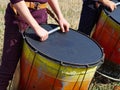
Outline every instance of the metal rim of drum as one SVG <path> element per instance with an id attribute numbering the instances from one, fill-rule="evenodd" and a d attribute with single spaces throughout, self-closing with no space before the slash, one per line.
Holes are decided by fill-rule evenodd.
<path id="1" fill-rule="evenodd" d="M 39 53 L 41 55 L 44 57 L 48 58 L 49 59 L 54 61 L 64 66 L 72 66 L 72 67 L 79 67 L 80 66 L 84 68 L 84 67 L 93 67 L 93 66 L 100 65 L 104 62 L 104 51 L 103 51 L 103 48 L 100 47 L 100 45 L 95 40 L 91 38 L 92 41 L 93 41 L 93 43 L 95 43 L 99 48 L 101 52 L 101 58 L 97 62 L 91 63 L 90 64 L 82 65 L 82 64 L 73 64 L 74 63 L 62 62 L 58 60 L 51 57 L 50 57 L 40 52 L 40 51 L 37 50 L 36 48 L 33 47 L 32 44 L 30 44 L 30 42 L 26 39 L 26 35 L 25 32 L 23 33 L 23 37 L 25 41 L 28 45 L 35 52 Z M 47 24 L 47 25 L 54 25 L 54 26 L 59 26 L 54 24 Z M 78 33 L 78 32 L 70 28 L 71 30 Z M 91 39 L 89 38 L 90 37 L 85 35 L 87 38 Z M 83 33 L 80 33 L 84 35 Z M 44 26 L 44 24 L 43 25 Z M 46 25 L 46 24 L 45 25 Z"/>

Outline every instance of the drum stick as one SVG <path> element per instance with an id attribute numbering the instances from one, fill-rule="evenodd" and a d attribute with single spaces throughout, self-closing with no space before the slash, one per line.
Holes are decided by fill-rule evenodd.
<path id="1" fill-rule="evenodd" d="M 53 29 L 49 31 L 48 30 L 48 34 L 51 34 L 59 30 L 60 28 L 61 27 L 57 27 Z"/>
<path id="2" fill-rule="evenodd" d="M 117 1 L 116 6 L 120 5 L 120 2 L 118 2 Z"/>

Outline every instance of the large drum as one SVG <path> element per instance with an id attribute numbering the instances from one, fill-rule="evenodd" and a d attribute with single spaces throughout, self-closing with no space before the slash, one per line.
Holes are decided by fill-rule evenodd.
<path id="1" fill-rule="evenodd" d="M 39 39 L 31 28 L 30 28 L 25 32 L 24 37 L 24 41 L 23 50 L 20 67 L 21 71 L 20 82 L 19 89 L 22 90 L 88 90 L 90 84 L 92 79 L 93 78 L 97 68 L 102 64 L 104 59 L 104 55 L 103 51 L 99 45 L 88 37 L 84 35 L 79 33 L 72 29 L 70 29 L 70 31 L 66 33 L 62 33 L 60 30 L 49 35 L 49 39 L 43 42 L 40 42 Z M 53 24 L 49 24 L 47 25 L 40 25 L 47 30 L 50 30 L 55 28 L 59 26 Z"/>
<path id="2" fill-rule="evenodd" d="M 117 80 L 119 80 L 120 82 L 120 6 L 118 2 L 119 1 L 115 1 L 117 5 L 117 9 L 112 12 L 110 12 L 104 9 L 102 12 L 98 22 L 96 26 L 96 28 L 93 34 L 92 38 L 94 38 L 101 46 L 102 47 L 104 48 L 105 54 L 105 62 L 98 71 L 104 75 L 108 77 L 110 77 L 110 79 Z"/>

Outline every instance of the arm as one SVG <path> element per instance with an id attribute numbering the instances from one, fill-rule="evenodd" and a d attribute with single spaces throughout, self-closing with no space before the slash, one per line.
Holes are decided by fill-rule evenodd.
<path id="1" fill-rule="evenodd" d="M 58 21 L 62 30 L 62 32 L 66 32 L 69 31 L 69 24 L 65 19 L 62 14 L 58 3 L 58 0 L 48 0 L 48 2 L 50 6 L 55 13 L 58 18 Z"/>
<path id="2" fill-rule="evenodd" d="M 13 6 L 14 6 L 21 17 L 33 28 L 34 31 L 35 29 L 36 34 L 39 36 L 41 41 L 43 41 L 47 39 L 48 37 L 48 32 L 44 29 L 41 27 L 40 26 L 35 19 L 34 19 L 26 5 L 24 1 L 20 1 L 20 2 L 14 4 Z M 21 9 L 21 7 L 22 7 L 22 8 Z"/>
<path id="3" fill-rule="evenodd" d="M 99 0 L 99 2 L 100 2 L 105 6 L 109 8 L 110 8 L 111 12 L 112 11 L 118 7 L 116 5 L 113 1 L 109 0 Z"/>

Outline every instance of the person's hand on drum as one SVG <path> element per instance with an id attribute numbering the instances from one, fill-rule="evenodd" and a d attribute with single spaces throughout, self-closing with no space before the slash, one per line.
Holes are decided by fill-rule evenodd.
<path id="1" fill-rule="evenodd" d="M 40 38 L 40 41 L 45 41 L 48 37 L 48 30 L 47 32 L 44 28 L 40 27 L 40 25 L 38 23 L 31 14 L 25 3 L 25 1 L 21 1 L 15 4 L 14 5 L 14 6 L 17 10 L 20 15 L 23 19 L 24 20 L 29 24 Z M 21 8 L 22 7 L 24 8 Z"/>
<path id="2" fill-rule="evenodd" d="M 50 6 L 55 13 L 58 19 L 58 22 L 61 28 L 62 32 L 68 32 L 69 31 L 69 27 L 70 25 L 69 24 L 63 16 L 60 9 L 58 2 L 58 0 L 48 0 L 48 2 Z"/>
<path id="3" fill-rule="evenodd" d="M 99 0 L 104 6 L 109 8 L 111 10 L 109 11 L 114 11 L 117 7 L 115 3 L 116 2 L 114 2 L 110 0 Z"/>
<path id="4" fill-rule="evenodd" d="M 35 30 L 36 34 L 40 37 L 40 41 L 44 41 L 48 39 L 48 30 L 47 32 L 44 28 L 40 27 L 40 29 Z"/>
<path id="5" fill-rule="evenodd" d="M 61 28 L 62 32 L 68 32 L 69 30 L 70 25 L 69 24 L 66 20 L 67 19 L 62 18 L 58 20 L 59 24 Z"/>

